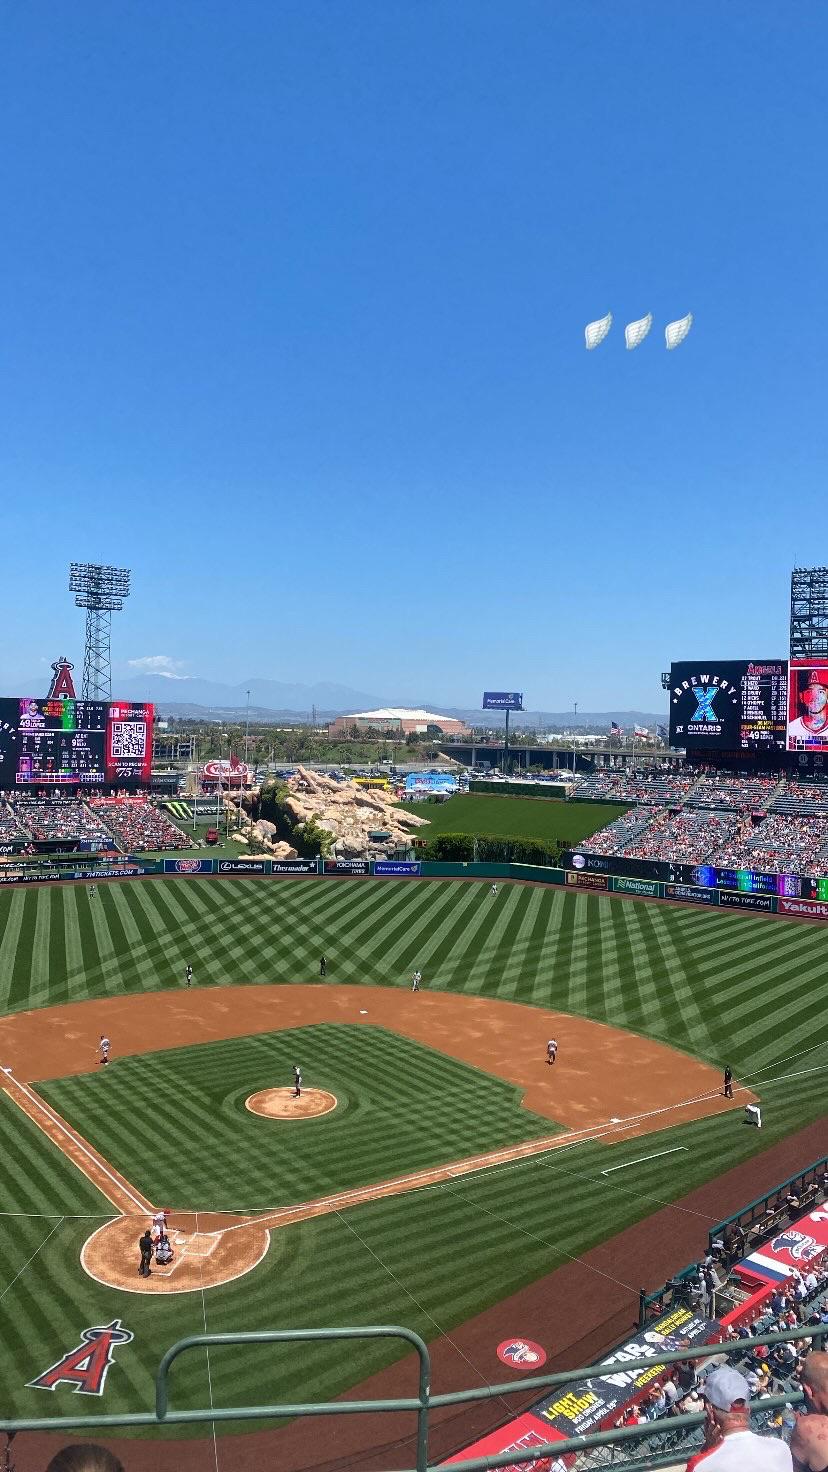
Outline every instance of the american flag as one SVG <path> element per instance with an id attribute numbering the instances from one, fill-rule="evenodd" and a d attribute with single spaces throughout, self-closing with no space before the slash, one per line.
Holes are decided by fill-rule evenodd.
<path id="1" fill-rule="evenodd" d="M 623 734 L 623 730 L 617 722 L 611 720 L 611 735 L 617 735 L 619 736 Z"/>

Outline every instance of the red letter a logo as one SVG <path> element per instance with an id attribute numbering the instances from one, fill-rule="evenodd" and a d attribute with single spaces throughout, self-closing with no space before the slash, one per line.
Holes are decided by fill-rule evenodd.
<path id="1" fill-rule="evenodd" d="M 113 1362 L 113 1345 L 131 1342 L 134 1336 L 131 1332 L 122 1328 L 120 1319 L 115 1319 L 108 1325 L 89 1328 L 82 1332 L 80 1344 L 33 1381 L 28 1383 L 29 1387 L 53 1390 L 62 1384 L 69 1384 L 78 1393 L 102 1395 L 108 1370 Z"/>

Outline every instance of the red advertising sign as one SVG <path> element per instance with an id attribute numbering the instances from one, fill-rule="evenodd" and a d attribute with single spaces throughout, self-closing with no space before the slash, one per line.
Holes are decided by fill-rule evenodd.
<path id="1" fill-rule="evenodd" d="M 133 704 L 113 703 L 107 707 L 106 741 L 106 781 L 111 784 L 128 786 L 143 785 L 149 786 L 151 778 L 152 740 L 154 709 L 153 704 Z"/>
<path id="2" fill-rule="evenodd" d="M 777 913 L 824 919 L 828 919 L 828 903 L 818 901 L 795 898 L 788 899 L 781 896 L 777 902 Z"/>
<path id="3" fill-rule="evenodd" d="M 443 1466 L 500 1453 L 525 1452 L 565 1438 L 555 1428 L 545 1424 L 529 1413 L 525 1413 L 497 1430 L 452 1456 Z M 542 1472 L 563 1472 L 574 1460 L 574 1454 L 568 1454 L 564 1457 L 544 1458 L 531 1463 L 514 1463 L 501 1468 L 501 1472 L 527 1472 L 528 1466 Z"/>
<path id="4" fill-rule="evenodd" d="M 795 1267 L 804 1273 L 828 1251 L 828 1209 L 824 1206 L 815 1209 L 795 1221 L 759 1249 L 745 1258 L 740 1266 L 764 1278 L 778 1281 L 787 1278 Z"/>

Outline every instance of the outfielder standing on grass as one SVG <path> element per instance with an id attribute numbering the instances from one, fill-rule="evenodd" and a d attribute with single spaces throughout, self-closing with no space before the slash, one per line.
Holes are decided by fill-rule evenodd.
<path id="1" fill-rule="evenodd" d="M 320 977 L 325 979 L 327 971 L 327 957 L 323 954 L 320 959 Z"/>
<path id="2" fill-rule="evenodd" d="M 193 971 L 191 964 L 187 964 L 185 972 L 185 982 L 187 989 L 191 986 Z"/>

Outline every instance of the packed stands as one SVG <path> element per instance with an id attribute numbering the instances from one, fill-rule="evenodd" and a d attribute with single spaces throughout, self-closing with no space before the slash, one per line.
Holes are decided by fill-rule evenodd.
<path id="1" fill-rule="evenodd" d="M 763 810 L 781 784 L 779 778 L 742 777 L 716 773 L 702 775 L 687 797 L 687 806 L 736 811 Z"/>
<path id="2" fill-rule="evenodd" d="M 191 841 L 176 827 L 162 811 L 144 799 L 123 799 L 116 802 L 105 799 L 91 799 L 89 804 L 114 836 L 122 849 L 127 852 L 178 849 L 189 846 Z"/>
<path id="3" fill-rule="evenodd" d="M 699 863 L 707 862 L 711 853 L 722 846 L 738 828 L 738 820 L 732 816 L 704 809 L 687 809 L 672 815 L 665 810 L 655 814 L 632 841 L 626 841 L 622 848 L 595 847 L 595 843 L 602 843 L 606 829 L 581 844 L 582 851 L 670 862 Z"/>
<path id="4" fill-rule="evenodd" d="M 595 801 L 614 800 L 662 806 L 677 806 L 683 804 L 694 784 L 695 778 L 673 773 L 658 773 L 654 774 L 624 770 L 602 770 L 589 777 L 578 789 L 578 798 Z"/>
<path id="5" fill-rule="evenodd" d="M 81 800 L 58 797 L 52 799 L 18 798 L 8 804 L 10 810 L 26 833 L 37 842 L 65 842 L 70 845 L 84 844 L 110 850 L 115 847 L 112 834 Z"/>
<path id="6" fill-rule="evenodd" d="M 751 868 L 759 871 L 807 875 L 818 877 L 828 873 L 828 817 L 796 817 L 773 813 L 755 826 L 747 819 L 735 834 L 711 855 L 711 863 L 720 867 Z"/>

